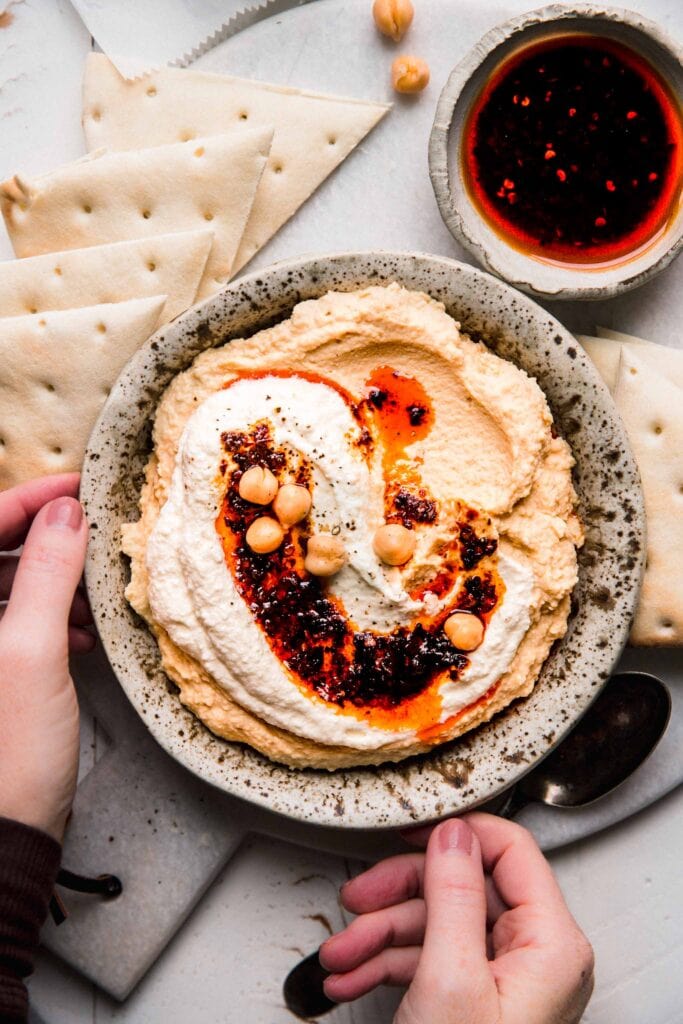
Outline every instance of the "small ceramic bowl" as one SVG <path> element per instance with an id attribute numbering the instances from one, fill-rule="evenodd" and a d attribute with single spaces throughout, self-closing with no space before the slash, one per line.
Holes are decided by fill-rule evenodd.
<path id="1" fill-rule="evenodd" d="M 171 755 L 201 777 L 228 792 L 294 818 L 316 824 L 360 828 L 396 827 L 434 819 L 485 802 L 514 782 L 555 746 L 596 697 L 623 648 L 637 601 L 643 565 L 644 512 L 638 473 L 624 430 L 606 387 L 572 335 L 534 302 L 486 273 L 452 260 L 432 256 L 375 252 L 298 259 L 249 274 L 161 329 L 129 362 L 113 389 L 91 437 L 85 459 L 81 491 L 91 529 L 86 571 L 89 598 L 103 646 L 121 685 L 156 739 Z M 272 762 L 250 748 L 217 738 L 180 703 L 175 689 L 161 670 L 158 644 L 124 599 L 130 566 L 120 552 L 120 523 L 137 519 L 140 490 L 151 445 L 151 425 L 159 399 L 172 379 L 203 350 L 252 334 L 288 316 L 297 303 L 335 289 L 343 291 L 393 282 L 431 294 L 472 334 L 537 378 L 551 405 L 558 430 L 569 440 L 576 459 L 576 482 L 587 539 L 580 556 L 580 573 L 568 633 L 549 655 L 532 696 L 508 708 L 487 725 L 425 755 L 394 765 L 333 772 L 289 769 Z"/>
<path id="2" fill-rule="evenodd" d="M 462 163 L 463 135 L 469 112 L 493 72 L 514 52 L 533 42 L 566 33 L 585 33 L 611 39 L 632 49 L 657 70 L 678 102 L 683 94 L 683 49 L 657 26 L 633 11 L 583 4 L 549 6 L 524 14 L 490 30 L 452 71 L 439 99 L 429 142 L 429 160 L 432 183 L 443 220 L 456 239 L 469 250 L 484 267 L 520 289 L 545 298 L 592 299 L 609 298 L 643 284 L 666 267 L 683 248 L 683 197 L 679 194 L 679 205 L 665 229 L 641 250 L 609 265 L 581 266 L 545 261 L 516 248 L 482 216 L 465 182 Z"/>

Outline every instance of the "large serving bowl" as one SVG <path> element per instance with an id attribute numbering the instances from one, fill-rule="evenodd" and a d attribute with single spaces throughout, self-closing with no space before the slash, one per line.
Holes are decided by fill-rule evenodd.
<path id="1" fill-rule="evenodd" d="M 351 253 L 289 261 L 246 276 L 160 330 L 128 364 L 116 384 L 91 437 L 85 460 L 81 491 L 91 529 L 86 576 L 91 605 L 104 648 L 126 694 L 160 744 L 191 771 L 228 792 L 284 814 L 313 823 L 361 828 L 395 827 L 436 818 L 483 803 L 519 778 L 560 741 L 598 694 L 624 646 L 638 596 L 644 560 L 644 512 L 638 473 L 626 436 L 609 394 L 573 336 L 532 300 L 485 273 L 452 260 L 425 254 Z M 536 377 L 550 403 L 558 431 L 569 441 L 576 459 L 575 481 L 587 535 L 568 633 L 552 652 L 530 697 L 513 705 L 488 724 L 432 752 L 395 765 L 339 771 L 293 770 L 273 763 L 250 748 L 217 738 L 180 703 L 176 689 L 163 673 L 155 640 L 124 599 L 130 569 L 120 550 L 120 523 L 135 520 L 144 467 L 151 449 L 151 427 L 157 403 L 171 379 L 205 349 L 252 334 L 288 316 L 295 304 L 334 289 L 345 291 L 394 281 L 432 295 L 468 332 Z"/>

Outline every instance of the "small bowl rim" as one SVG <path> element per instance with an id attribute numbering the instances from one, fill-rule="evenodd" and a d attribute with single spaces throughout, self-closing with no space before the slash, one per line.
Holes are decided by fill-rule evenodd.
<path id="1" fill-rule="evenodd" d="M 624 276 L 608 284 L 567 284 L 551 290 L 534 282 L 534 271 L 537 261 L 520 252 L 520 264 L 524 266 L 526 280 L 510 276 L 495 251 L 480 237 L 473 237 L 453 197 L 449 165 L 450 132 L 457 105 L 467 84 L 496 49 L 501 48 L 501 60 L 505 55 L 505 49 L 522 42 L 525 34 L 544 24 L 560 23 L 579 18 L 626 25 L 667 52 L 680 66 L 683 75 L 683 46 L 656 23 L 639 13 L 622 8 L 584 3 L 567 5 L 551 4 L 516 16 L 498 24 L 484 34 L 451 71 L 438 99 L 428 145 L 429 171 L 433 189 L 442 219 L 453 237 L 480 262 L 483 268 L 518 289 L 540 299 L 565 300 L 597 300 L 615 297 L 640 286 L 662 272 L 683 249 L 683 216 L 679 210 L 678 222 L 672 230 L 672 240 L 668 248 L 635 273 L 629 273 L 629 261 L 623 263 Z M 509 248 L 500 237 L 500 247 Z M 595 281 L 599 271 L 594 271 L 591 280 Z"/>

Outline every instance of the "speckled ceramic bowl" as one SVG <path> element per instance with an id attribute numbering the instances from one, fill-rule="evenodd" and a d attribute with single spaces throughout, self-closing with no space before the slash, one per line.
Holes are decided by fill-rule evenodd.
<path id="1" fill-rule="evenodd" d="M 439 98 L 429 144 L 430 175 L 442 218 L 455 238 L 486 268 L 523 290 L 546 298 L 579 299 L 605 299 L 639 286 L 663 270 L 683 248 L 683 202 L 665 229 L 641 251 L 609 265 L 580 267 L 542 261 L 511 245 L 481 215 L 464 180 L 461 156 L 462 132 L 473 103 L 498 65 L 521 47 L 563 33 L 586 33 L 615 39 L 640 54 L 658 70 L 676 98 L 683 94 L 683 48 L 657 25 L 635 12 L 593 4 L 554 4 L 511 19 L 488 32 L 452 71 Z"/>
<path id="2" fill-rule="evenodd" d="M 161 745 L 193 772 L 222 789 L 281 813 L 313 823 L 361 828 L 395 827 L 432 819 L 482 803 L 516 780 L 555 746 L 596 696 L 623 648 L 637 599 L 643 564 L 644 514 L 638 474 L 624 431 L 606 388 L 571 334 L 531 300 L 483 272 L 443 257 L 379 252 L 335 255 L 293 261 L 248 275 L 160 330 L 128 364 L 115 386 L 88 444 L 81 490 L 91 528 L 86 577 L 94 617 L 109 660 L 131 702 Z M 534 692 L 478 730 L 431 753 L 393 766 L 340 771 L 291 770 L 275 764 L 251 749 L 215 737 L 179 701 L 174 687 L 161 671 L 157 643 L 123 598 L 129 566 L 119 551 L 121 522 L 135 520 L 143 471 L 150 449 L 151 423 L 159 398 L 171 379 L 205 349 L 257 331 L 289 315 L 295 303 L 337 289 L 344 291 L 393 281 L 432 294 L 471 333 L 536 377 L 549 399 L 558 428 L 572 446 L 577 461 L 576 479 L 587 536 L 568 634 L 548 658 Z"/>

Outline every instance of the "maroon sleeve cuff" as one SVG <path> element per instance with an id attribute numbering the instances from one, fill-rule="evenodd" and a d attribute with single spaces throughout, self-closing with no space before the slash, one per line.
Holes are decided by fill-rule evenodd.
<path id="1" fill-rule="evenodd" d="M 5 1024 L 17 1024 L 26 1020 L 28 1009 L 28 998 L 23 979 L 31 973 L 40 929 L 46 917 L 60 862 L 61 848 L 57 841 L 45 833 L 15 821 L 0 817 L 0 1020 Z"/>

